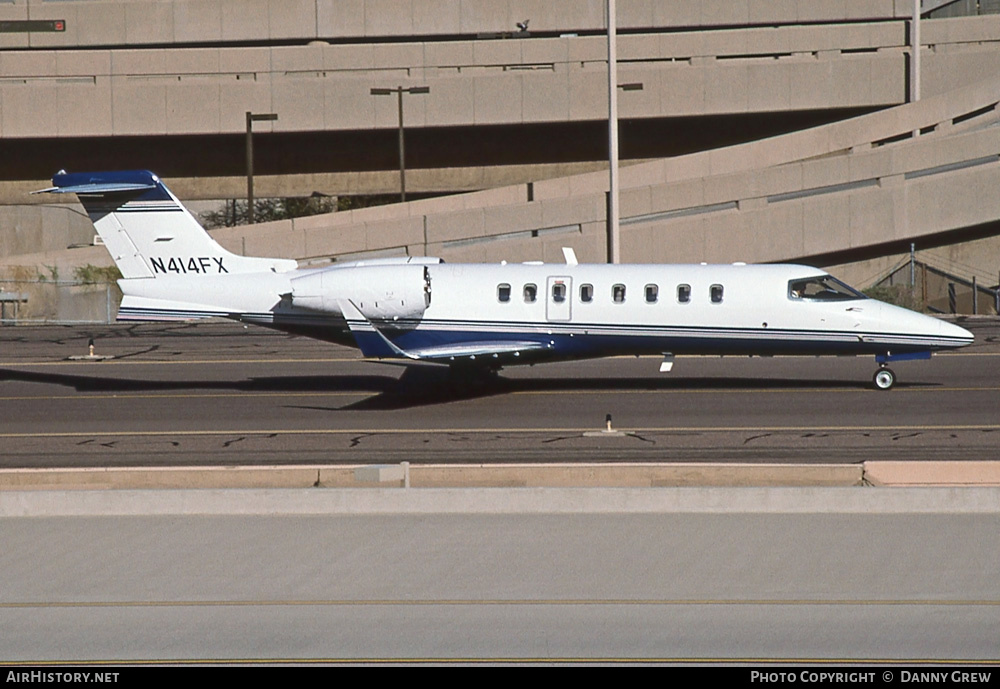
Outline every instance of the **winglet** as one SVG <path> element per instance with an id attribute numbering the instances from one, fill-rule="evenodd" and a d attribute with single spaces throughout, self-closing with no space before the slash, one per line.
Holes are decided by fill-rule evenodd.
<path id="1" fill-rule="evenodd" d="M 569 247 L 562 247 L 562 250 L 566 264 L 569 265 L 578 265 L 578 261 L 577 257 L 573 248 Z"/>

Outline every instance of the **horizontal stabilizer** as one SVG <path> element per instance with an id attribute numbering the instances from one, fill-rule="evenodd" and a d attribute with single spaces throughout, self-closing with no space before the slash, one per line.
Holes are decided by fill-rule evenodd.
<path id="1" fill-rule="evenodd" d="M 49 193 L 93 195 L 116 194 L 145 194 L 155 192 L 149 196 L 162 200 L 169 200 L 170 196 L 164 188 L 160 192 L 161 183 L 157 175 L 145 170 L 129 170 L 125 171 L 69 173 L 61 171 L 52 178 L 53 186 L 32 193 Z"/>
<path id="2" fill-rule="evenodd" d="M 90 183 L 71 186 L 56 187 L 52 187 L 32 192 L 32 194 L 47 193 L 67 193 L 91 195 L 99 194 L 122 193 L 136 193 L 157 188 L 155 184 L 101 183 Z"/>

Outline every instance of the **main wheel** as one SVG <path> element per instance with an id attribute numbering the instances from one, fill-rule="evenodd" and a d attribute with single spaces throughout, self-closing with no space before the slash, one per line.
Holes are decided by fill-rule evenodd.
<path id="1" fill-rule="evenodd" d="M 896 375 L 892 370 L 886 367 L 882 367 L 873 375 L 873 383 L 876 389 L 881 390 L 888 390 L 892 388 L 896 380 Z"/>

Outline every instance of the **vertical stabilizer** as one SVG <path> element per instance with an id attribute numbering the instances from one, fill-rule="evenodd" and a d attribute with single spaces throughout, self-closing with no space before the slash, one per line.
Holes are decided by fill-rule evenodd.
<path id="1" fill-rule="evenodd" d="M 245 257 L 233 254 L 216 243 L 190 213 L 166 187 L 156 175 L 147 170 L 110 172 L 58 174 L 52 180 L 54 186 L 41 191 L 51 193 L 76 193 L 125 279 L 154 278 L 160 275 L 213 275 L 258 272 L 283 272 L 296 269 L 295 260 Z"/>

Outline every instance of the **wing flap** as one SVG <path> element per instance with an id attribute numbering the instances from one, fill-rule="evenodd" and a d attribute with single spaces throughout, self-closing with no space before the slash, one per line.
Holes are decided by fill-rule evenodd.
<path id="1" fill-rule="evenodd" d="M 547 348 L 551 345 L 535 341 L 485 340 L 451 343 L 405 350 L 393 343 L 366 318 L 350 299 L 338 300 L 340 307 L 354 338 L 365 357 L 384 358 L 405 358 L 413 360 L 438 361 L 449 361 L 457 358 L 470 359 L 481 356 L 504 355 L 516 355 L 520 352 Z"/>
<path id="2" fill-rule="evenodd" d="M 445 345 L 407 350 L 418 359 L 429 360 L 461 358 L 507 354 L 514 354 L 519 352 L 547 348 L 545 344 L 533 341 L 489 340 L 479 341 L 452 343 Z"/>

